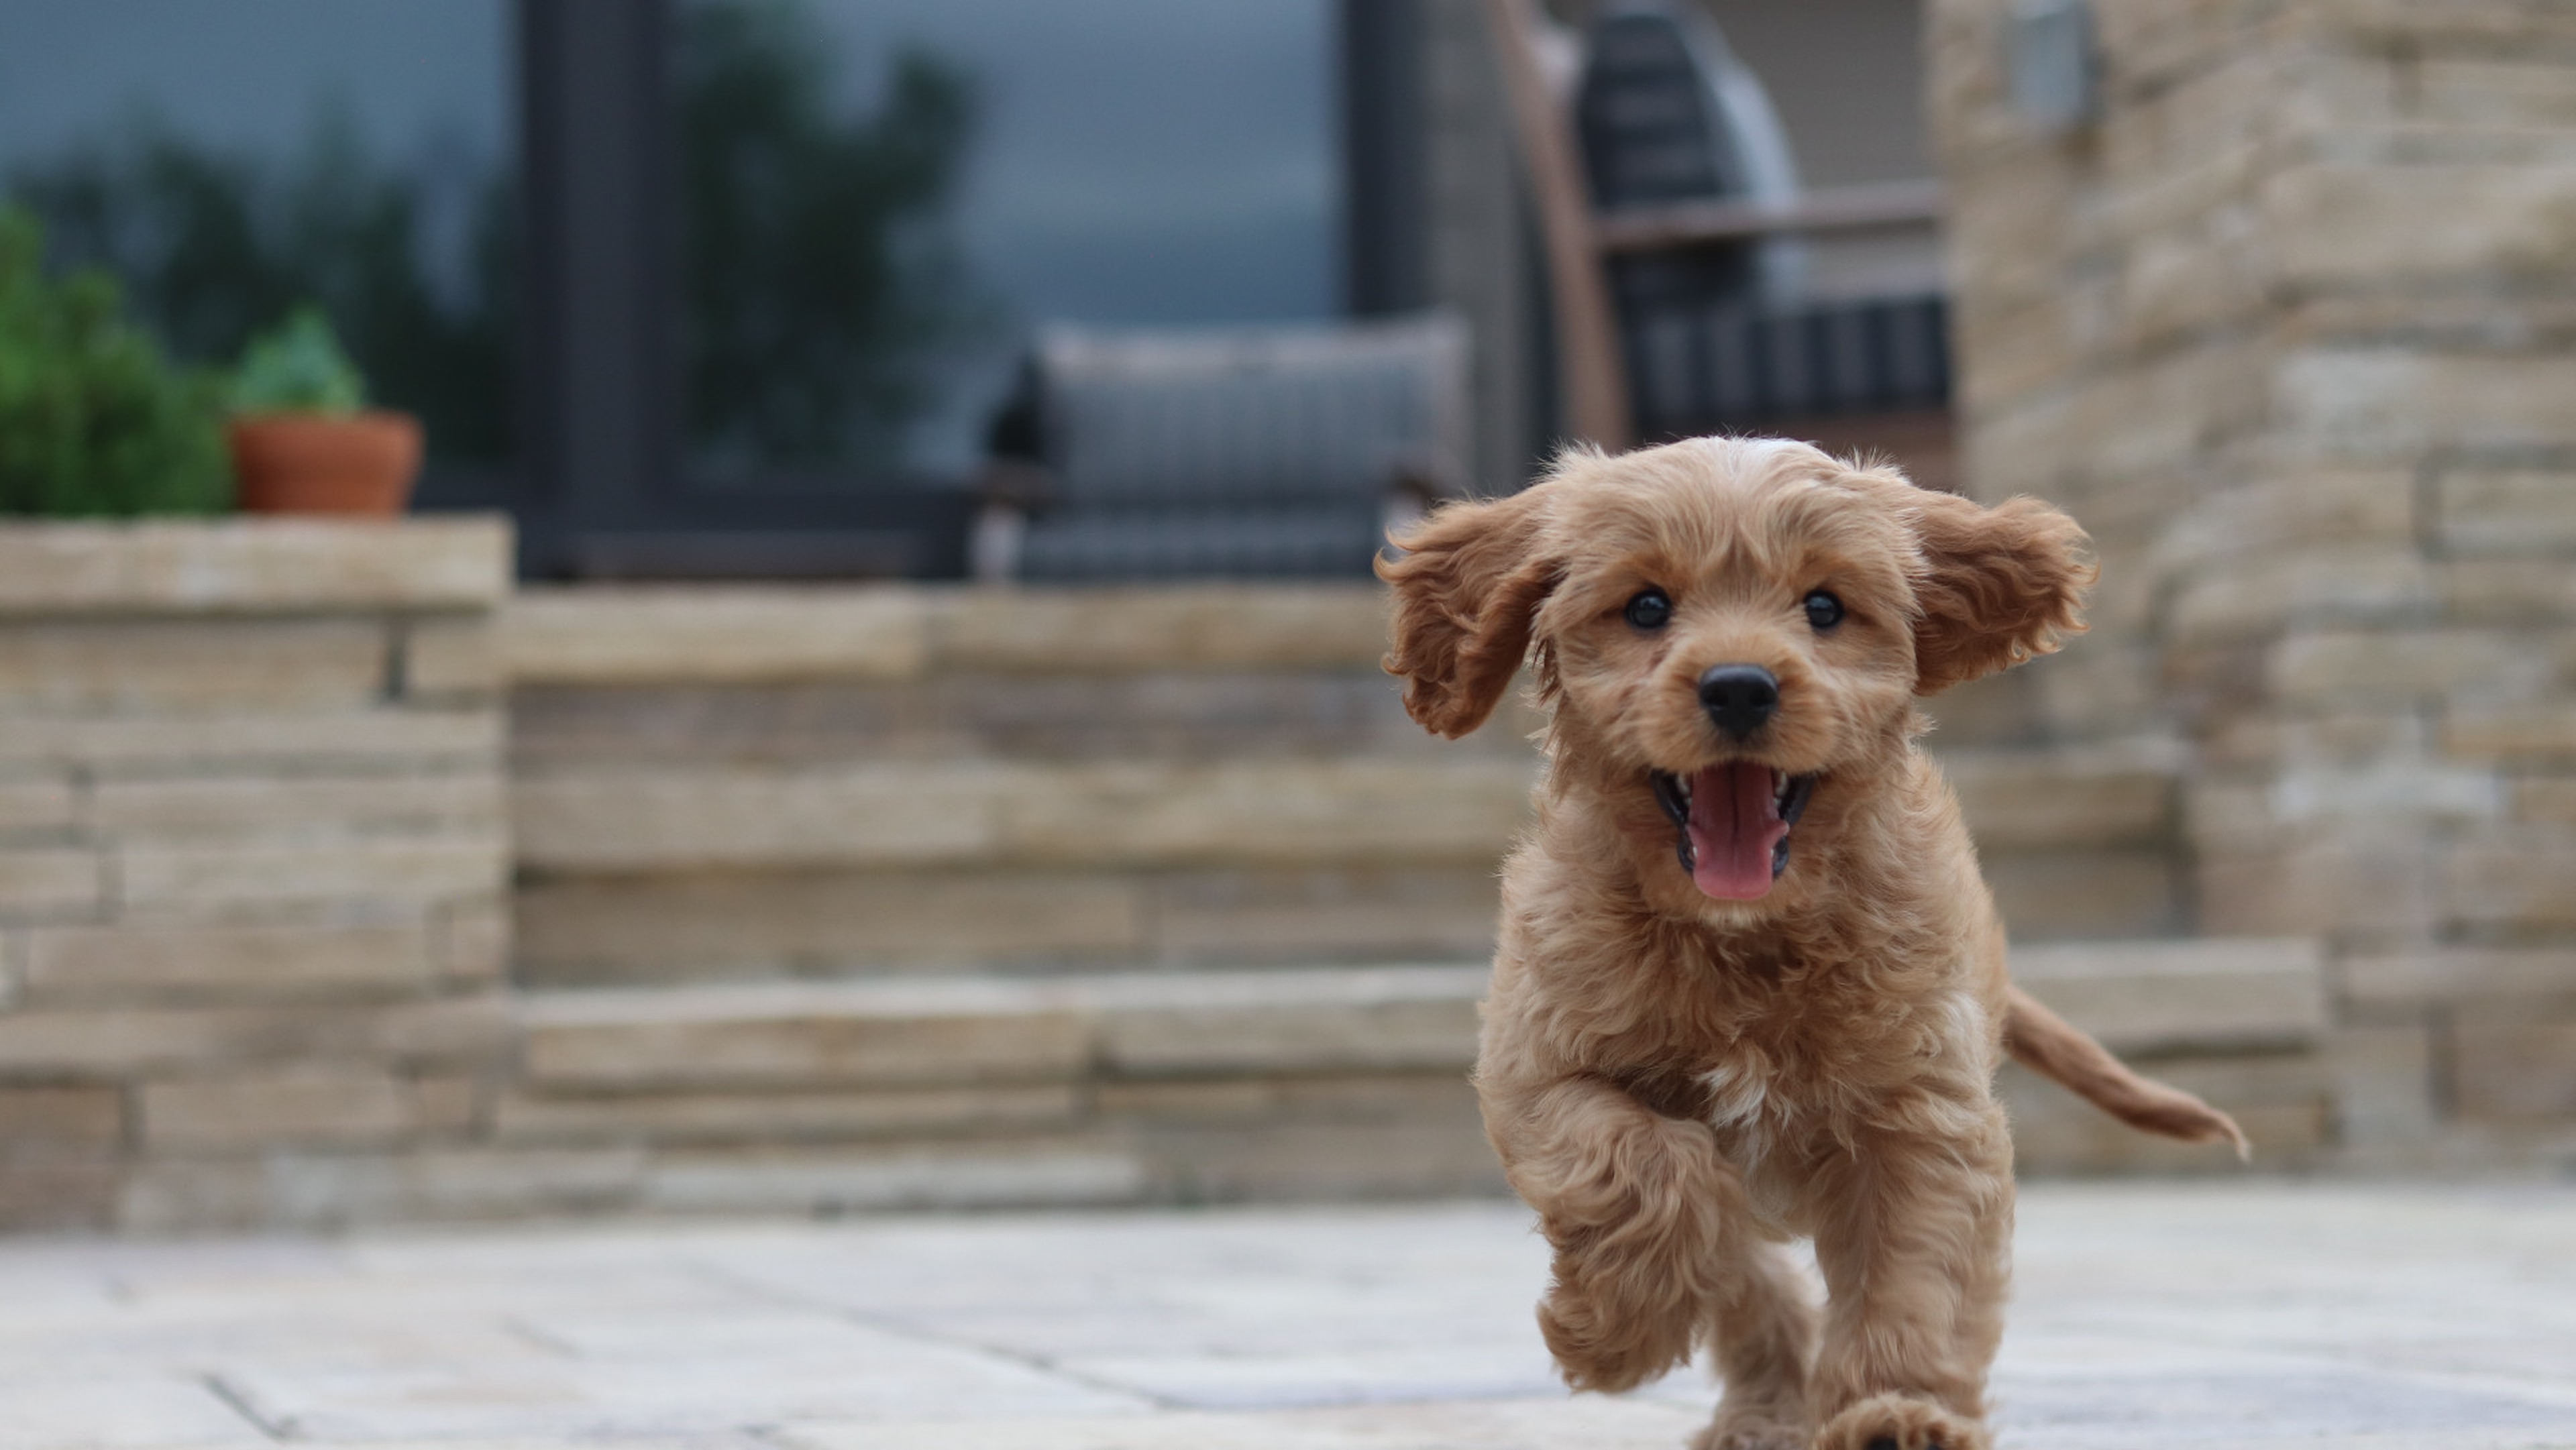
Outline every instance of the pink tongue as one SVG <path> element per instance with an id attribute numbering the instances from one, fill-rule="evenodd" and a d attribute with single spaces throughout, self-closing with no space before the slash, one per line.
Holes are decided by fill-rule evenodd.
<path id="1" fill-rule="evenodd" d="M 1772 860 L 1777 844 L 1790 828 L 1778 815 L 1771 768 L 1746 762 L 1704 770 L 1693 778 L 1688 829 L 1694 855 L 1694 881 L 1706 896 L 1726 900 L 1754 900 L 1766 895 L 1773 882 Z"/>

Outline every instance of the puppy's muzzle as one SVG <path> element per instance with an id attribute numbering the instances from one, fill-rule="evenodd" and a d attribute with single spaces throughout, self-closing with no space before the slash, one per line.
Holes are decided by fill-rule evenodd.
<path id="1" fill-rule="evenodd" d="M 1769 722 L 1778 710 L 1780 699 L 1778 680 L 1769 670 L 1754 664 L 1732 663 L 1713 666 L 1699 677 L 1697 694 L 1712 723 L 1722 734 L 1737 741 L 1747 740 Z"/>

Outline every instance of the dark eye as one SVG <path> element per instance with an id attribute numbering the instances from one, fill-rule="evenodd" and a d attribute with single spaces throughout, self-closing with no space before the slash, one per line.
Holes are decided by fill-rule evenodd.
<path id="1" fill-rule="evenodd" d="M 1842 620 L 1845 612 L 1842 602 L 1834 595 L 1818 589 L 1808 594 L 1803 601 L 1803 606 L 1811 627 L 1820 632 L 1830 630 Z"/>
<path id="2" fill-rule="evenodd" d="M 1642 630 L 1656 630 L 1662 628 L 1671 617 L 1672 607 L 1667 596 L 1659 590 L 1649 589 L 1634 596 L 1625 606 L 1625 618 L 1633 626 Z"/>

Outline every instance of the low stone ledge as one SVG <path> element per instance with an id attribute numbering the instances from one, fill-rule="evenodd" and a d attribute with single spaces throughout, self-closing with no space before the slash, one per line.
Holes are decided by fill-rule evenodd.
<path id="1" fill-rule="evenodd" d="M 301 1148 L 275 1151 L 258 1160 L 177 1157 L 143 1164 L 121 1188 L 114 1214 L 129 1231 L 161 1233 L 218 1227 L 310 1230 L 426 1220 L 480 1220 L 621 1212 L 664 1214 L 835 1214 L 868 1211 L 1091 1206 L 1136 1202 L 1153 1186 L 1148 1164 L 1131 1149 L 1104 1135 L 1063 1133 L 965 1143 L 663 1151 L 637 1146 L 574 1148 L 430 1147 L 401 1152 Z"/>
<path id="2" fill-rule="evenodd" d="M 526 589 L 504 613 L 503 646 L 509 678 L 515 683 L 607 685 L 909 679 L 943 671 L 1104 672 L 1208 669 L 1279 670 L 1375 665 L 1385 650 L 1386 599 L 1368 584 L 1233 584 L 1142 589 L 1051 589 L 920 587 L 621 588 L 586 586 Z"/>
<path id="3" fill-rule="evenodd" d="M 2015 948 L 2011 955 L 2011 976 L 2033 995 L 2114 1050 L 2123 1053 L 2229 1052 L 2257 1048 L 2310 1048 L 2322 1042 L 2330 1022 L 2322 947 L 2305 938 L 2215 938 L 2164 942 L 2142 941 Z"/>
<path id="4" fill-rule="evenodd" d="M 142 1233 L 201 1231 L 211 1228 L 333 1229 L 355 1224 L 430 1219 L 486 1219 L 611 1211 L 629 1207 L 647 1166 L 648 1155 L 638 1148 L 505 1150 L 475 1146 L 374 1153 L 279 1149 L 255 1158 L 166 1157 L 138 1164 L 119 1192 L 114 1217 L 121 1228 Z"/>
<path id="5" fill-rule="evenodd" d="M 1386 652 L 1388 605 L 1384 590 L 1372 583 L 1230 583 L 1111 589 L 965 589 L 934 593 L 930 618 L 932 656 L 938 667 L 957 670 L 1116 671 L 1182 668 L 1285 669 L 1375 665 Z"/>
<path id="6" fill-rule="evenodd" d="M 138 1137 L 147 1151 L 263 1150 L 285 1145 L 342 1143 L 369 1144 L 400 1141 L 421 1125 L 405 1083 L 391 1073 L 368 1066 L 329 1065 L 145 1082 L 138 1091 Z"/>
<path id="7" fill-rule="evenodd" d="M 279 1209 L 270 1154 L 312 1151 L 412 1154 L 469 1140 L 518 1040 L 501 985 L 510 875 L 502 709 L 490 620 L 512 587 L 512 531 L 499 517 L 353 521 L 243 519 L 0 525 L 0 911 L 0 1074 L 22 1110 L 51 1109 L 53 1090 L 117 1104 L 118 1137 L 68 1175 L 19 1151 L 0 1120 L 0 1223 L 214 1225 L 255 1199 L 259 1222 L 310 1216 Z M 376 1190 L 323 1175 L 291 1191 L 332 1213 Z"/>
<path id="8" fill-rule="evenodd" d="M 198 1003 L 307 1003 L 416 995 L 437 984 L 429 921 L 354 922 L 326 920 L 246 926 L 119 924 L 33 928 L 25 933 L 23 984 L 27 1004 L 41 1006 L 140 1003 L 158 1007 Z"/>
<path id="9" fill-rule="evenodd" d="M 1477 1031 L 1476 1009 L 1491 975 L 1486 965 L 1347 968 L 1100 978 L 1084 994 L 1095 1017 L 1102 1068 L 1120 1076 L 1225 1075 L 1450 1069 L 1463 1073 L 1473 1062 Z"/>
<path id="10" fill-rule="evenodd" d="M 128 771 L 157 774 L 190 769 L 285 763 L 390 765 L 441 768 L 498 763 L 506 727 L 498 710 L 379 708 L 288 713 L 271 708 L 184 717 L 38 716 L 0 713 L 0 764 L 75 767 L 104 774 Z"/>
<path id="11" fill-rule="evenodd" d="M 1938 753 L 1941 769 L 1958 795 L 1965 819 L 1981 850 L 2120 846 L 2161 842 L 2173 829 L 2181 763 L 2171 742 L 2145 740 L 2079 750 L 1975 750 Z"/>
<path id="12" fill-rule="evenodd" d="M 846 1085 L 887 1087 L 1064 1081 L 1105 1073 L 1212 1075 L 1466 1068 L 1474 1058 L 1475 1011 L 1489 974 L 1484 966 L 1387 966 L 1104 974 L 1080 977 L 943 979 L 532 994 L 519 1003 L 528 1084 L 537 1092 Z"/>
<path id="13" fill-rule="evenodd" d="M 520 862 L 538 870 L 623 871 L 842 864 L 886 867 L 960 863 L 1101 864 L 1497 859 L 1526 819 L 1533 761 L 1469 757 L 1457 760 L 1311 760 L 1220 762 L 894 764 L 830 768 L 566 769 L 527 772 L 518 779 L 511 803 Z"/>
<path id="14" fill-rule="evenodd" d="M 2336 1126 L 2337 1093 L 2329 1063 L 2318 1053 L 2283 1052 L 2216 1057 L 2142 1057 L 2133 1062 L 2139 1070 L 2218 1105 L 2233 1116 L 2249 1138 L 2255 1170 L 2276 1172 L 2314 1165 L 2329 1152 Z M 2246 1165 L 2224 1144 L 2186 1143 L 2139 1132 L 2025 1068 L 2007 1064 L 1997 1085 L 2013 1126 L 2016 1169 L 2026 1174 L 2160 1173 L 2235 1177 L 2247 1172 Z"/>
<path id="15" fill-rule="evenodd" d="M 512 577 L 512 535 L 508 521 L 495 517 L 457 516 L 359 522 L 247 518 L 126 523 L 13 523 L 0 529 L 0 619 L 94 615 L 248 614 L 394 609 L 429 611 L 490 609 L 508 593 Z"/>
<path id="16" fill-rule="evenodd" d="M 1037 998 L 996 991 L 968 995 L 879 990 L 872 984 L 549 994 L 520 1003 L 525 1081 L 540 1089 L 604 1090 L 671 1087 L 928 1086 L 996 1081 L 1044 1082 L 1074 1077 L 1088 1058 L 1087 1033 L 1076 1014 Z"/>
<path id="17" fill-rule="evenodd" d="M 1132 1203 L 1144 1196 L 1149 1182 L 1146 1164 L 1123 1145 L 1100 1135 L 1069 1135 L 1024 1142 L 965 1143 L 859 1150 L 658 1155 L 642 1176 L 636 1206 L 650 1213 L 847 1213 L 985 1208 L 1098 1206 Z"/>
<path id="18" fill-rule="evenodd" d="M 817 679 L 887 680 L 916 677 L 927 665 L 926 592 L 907 588 L 633 588 L 578 586 L 523 589 L 502 614 L 501 635 L 506 677 L 523 684 L 741 683 Z"/>
<path id="19" fill-rule="evenodd" d="M 127 1081 L 299 1063 L 421 1065 L 486 1062 L 511 1041 L 511 1016 L 499 993 L 350 1006 L 62 1007 L 0 1012 L 0 1079 Z"/>
<path id="20" fill-rule="evenodd" d="M 1028 1131 L 1069 1126 L 1080 1118 L 1083 1104 L 1072 1083 L 873 1090 L 721 1091 L 690 1089 L 571 1096 L 512 1090 L 494 1105 L 493 1138 L 504 1145 L 619 1142 L 734 1145 L 882 1138 L 958 1133 L 989 1134 L 998 1129 Z"/>

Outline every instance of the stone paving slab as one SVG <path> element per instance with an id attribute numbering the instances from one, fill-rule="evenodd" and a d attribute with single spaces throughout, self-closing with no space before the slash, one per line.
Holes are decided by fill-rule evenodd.
<path id="1" fill-rule="evenodd" d="M 1684 1372 L 1622 1399 L 1568 1398 L 1557 1385 L 1529 1317 L 1546 1258 L 1517 1205 L 1473 1202 L 1413 1206 L 856 1219 L 843 1222 L 511 1227 L 304 1240 L 0 1241 L 0 1450 L 199 1450 L 272 1444 L 446 1450 L 1659 1450 L 1682 1445 L 1714 1400 L 1704 1376 Z M 2576 1188 L 2253 1184 L 2037 1185 L 2022 1200 L 2018 1303 L 1995 1385 L 2008 1450 L 2534 1450 L 2576 1447 Z"/>

